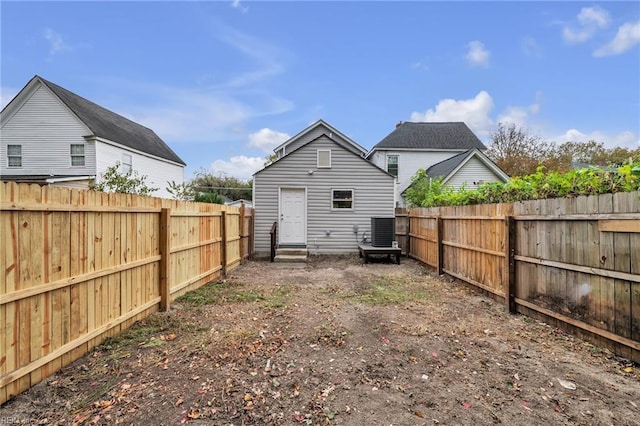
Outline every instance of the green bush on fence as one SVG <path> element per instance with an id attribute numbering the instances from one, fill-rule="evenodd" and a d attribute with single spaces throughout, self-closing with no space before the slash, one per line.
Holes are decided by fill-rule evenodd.
<path id="1" fill-rule="evenodd" d="M 492 182 L 483 184 L 475 190 L 471 190 L 464 187 L 457 189 L 442 183 L 442 178 L 434 179 L 429 178 L 424 170 L 420 169 L 412 178 L 412 183 L 404 194 L 410 206 L 420 207 L 450 206 L 495 203 L 505 203 L 538 199 L 569 197 L 584 195 L 593 195 L 622 192 L 640 191 L 640 162 L 611 169 L 606 169 L 591 167 L 572 170 L 566 173 L 552 172 L 545 173 L 541 165 L 534 174 L 512 178 L 506 183 Z"/>

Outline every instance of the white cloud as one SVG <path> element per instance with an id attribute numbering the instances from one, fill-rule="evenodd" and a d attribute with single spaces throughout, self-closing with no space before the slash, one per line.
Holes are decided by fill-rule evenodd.
<path id="1" fill-rule="evenodd" d="M 609 24 L 611 19 L 608 11 L 598 6 L 582 8 L 577 16 L 578 24 L 578 28 L 567 26 L 563 28 L 562 36 L 565 42 L 572 44 L 582 43 L 592 38 L 598 29 L 606 28 Z"/>
<path id="2" fill-rule="evenodd" d="M 486 136 L 490 133 L 493 122 L 490 115 L 494 105 L 492 97 L 485 91 L 481 91 L 473 98 L 464 100 L 446 99 L 440 100 L 434 109 L 429 109 L 423 113 L 414 111 L 411 115 L 411 121 L 420 122 L 441 122 L 460 121 L 464 122 L 479 136 Z"/>
<path id="3" fill-rule="evenodd" d="M 614 134 L 609 134 L 599 131 L 595 131 L 588 133 L 584 133 L 576 129 L 569 129 L 564 134 L 550 138 L 552 140 L 558 143 L 563 143 L 568 141 L 581 142 L 586 142 L 592 140 L 603 143 L 607 148 L 618 147 L 623 147 L 635 149 L 640 147 L 640 138 L 638 134 L 630 131 L 626 131 Z"/>
<path id="4" fill-rule="evenodd" d="M 607 27 L 610 22 L 610 16 L 608 12 L 604 9 L 598 6 L 593 7 L 588 7 L 582 8 L 580 12 L 577 17 L 580 24 L 584 26 L 588 26 L 592 25 L 601 28 Z"/>
<path id="5" fill-rule="evenodd" d="M 250 7 L 242 5 L 240 0 L 232 0 L 231 5 L 231 7 L 238 9 L 244 13 L 248 12 L 249 8 Z"/>
<path id="6" fill-rule="evenodd" d="M 43 32 L 43 36 L 50 44 L 49 54 L 52 55 L 69 52 L 73 50 L 72 46 L 66 43 L 65 42 L 60 34 L 50 28 L 45 28 Z"/>
<path id="7" fill-rule="evenodd" d="M 211 170 L 215 175 L 222 174 L 244 180 L 252 179 L 253 174 L 264 167 L 265 159 L 261 157 L 247 157 L 243 155 L 231 157 L 229 161 L 219 160 L 214 161 L 211 165 Z"/>
<path id="8" fill-rule="evenodd" d="M 523 53 L 528 56 L 537 57 L 542 57 L 542 52 L 541 48 L 537 42 L 536 39 L 530 36 L 525 36 L 522 40 L 521 45 Z"/>
<path id="9" fill-rule="evenodd" d="M 219 35 L 219 39 L 242 53 L 256 63 L 256 69 L 247 72 L 241 73 L 224 84 L 228 87 L 243 87 L 281 74 L 285 71 L 285 67 L 282 62 L 282 57 L 286 55 L 282 50 L 257 38 L 221 24 L 219 26 L 222 31 Z"/>
<path id="10" fill-rule="evenodd" d="M 468 50 L 465 56 L 469 65 L 474 66 L 480 66 L 487 67 L 489 64 L 490 51 L 486 50 L 484 44 L 481 42 L 476 40 L 470 42 L 467 46 Z"/>
<path id="11" fill-rule="evenodd" d="M 640 42 L 640 21 L 633 23 L 629 22 L 620 26 L 614 39 L 594 52 L 593 56 L 600 57 L 620 54 L 632 48 Z"/>
<path id="12" fill-rule="evenodd" d="M 542 92 L 536 92 L 536 101 L 528 106 L 508 106 L 502 114 L 498 115 L 497 122 L 512 123 L 520 127 L 528 127 L 527 121 L 533 116 L 538 114 L 540 110 L 540 103 L 542 96 Z"/>
<path id="13" fill-rule="evenodd" d="M 417 70 L 428 71 L 429 69 L 428 65 L 422 62 L 418 61 L 412 64 L 411 63 L 411 68 L 415 70 Z"/>
<path id="14" fill-rule="evenodd" d="M 274 148 L 278 146 L 290 138 L 290 135 L 286 133 L 280 132 L 267 128 L 263 128 L 257 132 L 249 134 L 249 146 L 258 148 L 267 153 L 272 153 Z"/>

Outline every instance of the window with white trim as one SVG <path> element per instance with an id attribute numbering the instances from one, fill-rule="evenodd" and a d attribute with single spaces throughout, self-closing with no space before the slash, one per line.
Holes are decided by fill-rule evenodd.
<path id="1" fill-rule="evenodd" d="M 332 210 L 353 210 L 354 194 L 354 189 L 332 189 L 331 191 L 332 201 L 331 199 L 332 206 Z"/>
<path id="2" fill-rule="evenodd" d="M 127 174 L 132 172 L 132 156 L 129 154 L 123 153 L 121 157 L 122 159 L 121 164 L 121 168 L 122 172 Z"/>
<path id="3" fill-rule="evenodd" d="M 398 175 L 398 155 L 391 155 L 387 156 L 387 169 L 388 173 L 392 175 L 397 177 Z"/>
<path id="4" fill-rule="evenodd" d="M 7 145 L 7 153 L 8 167 L 22 167 L 22 149 L 21 145 Z"/>
<path id="5" fill-rule="evenodd" d="M 317 167 L 320 168 L 331 168 L 331 150 L 317 150 Z"/>
<path id="6" fill-rule="evenodd" d="M 84 144 L 70 144 L 71 167 L 81 166 L 85 166 L 85 148 Z"/>

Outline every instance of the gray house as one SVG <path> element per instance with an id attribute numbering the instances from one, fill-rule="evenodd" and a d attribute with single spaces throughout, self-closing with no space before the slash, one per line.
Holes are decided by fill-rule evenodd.
<path id="1" fill-rule="evenodd" d="M 404 122 L 397 125 L 395 129 L 372 148 L 366 157 L 372 162 L 397 177 L 395 200 L 398 206 L 405 206 L 403 193 L 411 183 L 412 176 L 420 169 L 426 169 L 431 177 L 443 176 L 446 183 L 456 187 L 464 185 L 470 189 L 484 182 L 497 181 L 506 181 L 509 177 L 482 153 L 487 148 L 468 127 L 464 122 Z"/>
<path id="2" fill-rule="evenodd" d="M 274 150 L 280 158 L 254 174 L 253 201 L 255 212 L 255 252 L 257 257 L 268 257 L 271 249 L 270 231 L 275 222 L 278 230 L 276 243 L 279 248 L 298 248 L 310 254 L 335 254 L 356 253 L 357 244 L 365 234 L 370 235 L 371 216 L 394 216 L 394 176 L 365 159 L 366 150 L 324 121 L 319 120 Z"/>

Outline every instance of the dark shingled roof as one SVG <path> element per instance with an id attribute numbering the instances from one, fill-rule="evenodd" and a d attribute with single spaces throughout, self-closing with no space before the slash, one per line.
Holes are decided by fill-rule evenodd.
<path id="1" fill-rule="evenodd" d="M 431 166 L 427 170 L 427 176 L 435 179 L 441 177 L 446 177 L 457 167 L 470 155 L 473 153 L 473 150 L 470 150 L 463 152 Z"/>
<path id="2" fill-rule="evenodd" d="M 74 114 L 92 131 L 95 136 L 100 137 L 148 154 L 184 165 L 186 164 L 163 140 L 158 137 L 154 131 L 100 106 L 67 90 L 38 76 L 41 81 L 57 96 L 61 99 Z"/>
<path id="3" fill-rule="evenodd" d="M 374 146 L 372 150 L 381 149 L 445 149 L 458 150 L 463 149 L 467 150 L 476 148 L 484 151 L 486 147 L 468 127 L 464 122 L 405 122 L 400 125 L 392 132 Z"/>

